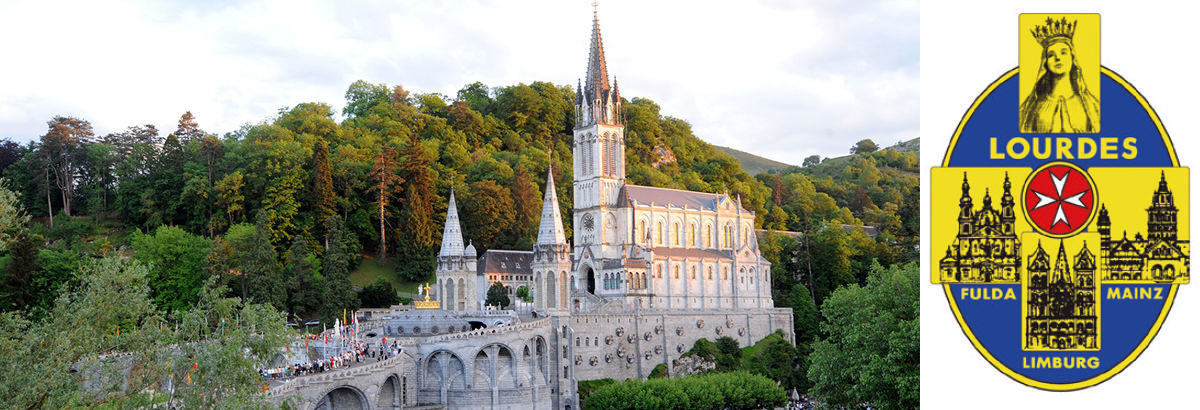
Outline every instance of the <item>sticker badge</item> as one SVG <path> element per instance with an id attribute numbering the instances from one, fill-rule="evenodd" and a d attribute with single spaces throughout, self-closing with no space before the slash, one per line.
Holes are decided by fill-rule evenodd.
<path id="1" fill-rule="evenodd" d="M 1068 391 L 1096 385 L 1121 372 L 1147 348 L 1166 319 L 1179 287 L 1190 282 L 1188 169 L 1180 166 L 1167 131 L 1147 100 L 1126 80 L 1100 64 L 1100 14 L 1021 14 L 1018 19 L 1019 65 L 990 84 L 963 115 L 940 166 L 931 169 L 932 282 L 943 287 L 951 310 L 968 340 L 990 364 L 1016 381 L 1045 390 Z"/>

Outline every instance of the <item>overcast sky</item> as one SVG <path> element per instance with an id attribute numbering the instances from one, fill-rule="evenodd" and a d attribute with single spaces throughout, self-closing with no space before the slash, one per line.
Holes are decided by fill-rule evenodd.
<path id="1" fill-rule="evenodd" d="M 492 87 L 542 81 L 574 85 L 585 73 L 592 14 L 591 0 L 547 1 L 406 1 L 2 2 L 0 13 L 0 136 L 24 142 L 46 133 L 46 121 L 55 115 L 72 115 L 91 121 L 98 136 L 148 122 L 169 133 L 182 113 L 191 110 L 204 130 L 221 134 L 270 118 L 281 108 L 304 102 L 326 102 L 340 112 L 348 85 L 357 79 L 402 86 L 413 92 L 439 92 L 453 97 L 462 86 L 478 80 Z M 609 72 L 619 80 L 623 96 L 653 99 L 669 115 L 688 120 L 699 138 L 797 165 L 807 155 L 843 156 L 857 139 L 872 138 L 882 147 L 918 136 L 919 90 L 918 1 L 608 1 L 598 6 Z"/>

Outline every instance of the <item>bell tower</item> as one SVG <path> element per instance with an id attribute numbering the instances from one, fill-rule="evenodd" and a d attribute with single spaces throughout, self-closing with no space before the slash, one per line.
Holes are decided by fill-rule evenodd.
<path id="1" fill-rule="evenodd" d="M 616 212 L 609 209 L 617 206 L 617 197 L 624 183 L 625 167 L 625 153 L 623 113 L 619 89 L 615 80 L 610 84 L 599 25 L 598 16 L 594 13 L 593 23 L 586 77 L 577 86 L 573 148 L 574 201 L 574 242 L 577 248 L 595 245 L 617 245 L 623 243 L 625 239 L 617 227 L 622 224 L 616 220 Z"/>

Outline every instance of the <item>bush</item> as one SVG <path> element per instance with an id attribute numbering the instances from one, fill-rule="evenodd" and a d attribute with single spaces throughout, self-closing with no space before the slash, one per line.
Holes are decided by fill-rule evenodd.
<path id="1" fill-rule="evenodd" d="M 629 380 L 619 383 L 606 383 L 589 395 L 585 405 L 585 409 L 747 409 L 770 408 L 784 405 L 787 400 L 784 389 L 768 378 L 743 371 L 726 373 L 713 373 L 678 379 Z"/>
<path id="2" fill-rule="evenodd" d="M 386 279 L 379 277 L 370 285 L 359 292 L 359 298 L 363 307 L 376 308 L 382 308 L 397 304 L 401 301 L 393 287 Z"/>

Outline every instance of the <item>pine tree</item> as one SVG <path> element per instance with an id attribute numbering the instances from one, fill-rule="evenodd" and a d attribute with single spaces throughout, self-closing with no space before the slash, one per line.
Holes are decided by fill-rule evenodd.
<path id="1" fill-rule="evenodd" d="M 284 280 L 287 285 L 289 298 L 288 309 L 289 317 L 295 316 L 296 314 L 310 312 L 316 307 L 320 305 L 320 299 L 322 295 L 321 287 L 317 280 L 316 273 L 307 242 L 302 235 L 295 235 L 286 256 L 286 264 L 284 270 Z"/>
<path id="2" fill-rule="evenodd" d="M 432 158 L 427 156 L 415 134 L 412 134 L 408 143 L 404 148 L 401 167 L 404 177 L 406 209 L 403 216 L 403 229 L 408 240 L 402 242 L 397 253 L 403 257 L 396 266 L 396 271 L 399 277 L 414 281 L 425 280 L 435 268 L 436 238 L 439 226 L 434 216 L 433 204 L 442 202 L 433 190 Z"/>
<path id="3" fill-rule="evenodd" d="M 205 136 L 205 133 L 199 127 L 193 114 L 189 111 L 187 111 L 179 119 L 177 129 L 174 134 L 184 143 L 199 139 Z"/>
<path id="4" fill-rule="evenodd" d="M 337 213 L 337 200 L 332 181 L 332 173 L 330 165 L 328 143 L 323 139 L 318 139 L 313 150 L 312 193 L 313 208 L 317 220 L 323 222 L 325 231 L 329 232 L 331 228 L 328 223 Z M 324 244 L 327 249 L 331 246 L 328 235 Z"/>
<path id="5" fill-rule="evenodd" d="M 329 244 L 325 254 L 322 272 L 325 279 L 322 314 L 325 319 L 334 317 L 343 309 L 352 309 L 357 308 L 357 296 L 353 290 L 349 278 L 349 262 L 344 241 L 344 224 L 339 216 L 328 217 L 327 226 L 329 227 L 325 242 Z"/>
<path id="6" fill-rule="evenodd" d="M 0 310 L 23 310 L 27 308 L 34 302 L 32 293 L 28 291 L 34 280 L 34 275 L 39 269 L 39 251 L 42 241 L 41 236 L 24 229 L 20 229 L 13 235 L 12 242 L 8 250 L 10 260 L 6 269 L 3 284 L 0 295 Z"/>
<path id="7" fill-rule="evenodd" d="M 372 203 L 378 206 L 379 228 L 379 259 L 386 259 L 387 254 L 386 239 L 386 228 L 385 224 L 386 218 L 392 215 L 388 207 L 394 194 L 396 184 L 403 183 L 403 179 L 395 173 L 396 163 L 396 153 L 391 147 L 385 147 L 375 158 L 373 168 L 369 176 L 374 183 L 372 190 L 377 193 L 377 201 Z"/>
<path id="8" fill-rule="evenodd" d="M 273 305 L 278 311 L 286 311 L 286 288 L 279 267 L 275 250 L 271 243 L 272 233 L 268 217 L 265 211 L 260 210 L 256 215 L 255 233 L 252 237 L 251 243 L 246 244 L 249 248 L 249 252 L 244 263 L 244 273 L 248 279 L 248 293 L 253 302 Z"/>
<path id="9" fill-rule="evenodd" d="M 76 185 L 75 179 L 78 174 L 84 146 L 89 143 L 94 135 L 90 122 L 72 117 L 55 116 L 48 124 L 49 130 L 42 138 L 39 153 L 48 172 L 53 175 L 54 182 L 59 190 L 64 214 L 71 215 L 72 211 L 72 202 Z"/>

